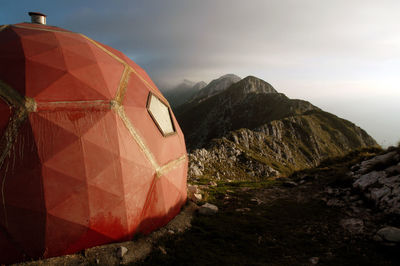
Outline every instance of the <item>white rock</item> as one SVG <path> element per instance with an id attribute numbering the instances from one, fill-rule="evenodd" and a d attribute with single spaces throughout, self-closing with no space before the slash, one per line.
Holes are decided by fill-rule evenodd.
<path id="1" fill-rule="evenodd" d="M 213 215 L 217 213 L 218 211 L 218 207 L 214 205 L 209 203 L 206 203 L 200 207 L 199 210 L 199 214 L 204 215 Z"/>
<path id="2" fill-rule="evenodd" d="M 202 199 L 202 194 L 198 193 L 195 193 L 193 194 L 195 201 L 201 201 Z"/>
<path id="3" fill-rule="evenodd" d="M 194 176 L 201 176 L 203 174 L 201 170 L 198 166 L 194 165 L 195 166 L 191 166 L 189 172 L 190 170 L 190 174 Z"/>
<path id="4" fill-rule="evenodd" d="M 128 249 L 126 247 L 122 246 L 120 246 L 117 250 L 117 256 L 122 259 L 128 251 Z"/>
<path id="5" fill-rule="evenodd" d="M 377 235 L 381 237 L 383 239 L 387 241 L 392 242 L 400 243 L 400 229 L 395 227 L 384 227 L 377 232 Z"/>
<path id="6" fill-rule="evenodd" d="M 195 202 L 202 200 L 202 197 L 201 192 L 197 185 L 188 185 L 187 190 L 187 195 L 189 199 Z"/>

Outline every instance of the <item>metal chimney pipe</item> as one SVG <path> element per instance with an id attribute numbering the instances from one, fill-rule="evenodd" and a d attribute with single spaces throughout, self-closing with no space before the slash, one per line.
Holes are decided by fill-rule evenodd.
<path id="1" fill-rule="evenodd" d="M 29 16 L 31 16 L 31 23 L 41 24 L 46 25 L 46 17 L 48 17 L 44 14 L 36 12 L 28 12 Z"/>

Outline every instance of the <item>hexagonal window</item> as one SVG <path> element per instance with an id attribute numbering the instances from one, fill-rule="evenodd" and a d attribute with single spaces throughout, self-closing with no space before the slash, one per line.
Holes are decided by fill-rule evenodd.
<path id="1" fill-rule="evenodd" d="M 171 112 L 168 106 L 163 102 L 155 95 L 151 93 L 149 93 L 149 95 L 147 103 L 147 109 L 150 115 L 160 131 L 164 137 L 167 136 L 171 135 L 175 133 L 175 127 L 172 120 L 171 113 Z"/>

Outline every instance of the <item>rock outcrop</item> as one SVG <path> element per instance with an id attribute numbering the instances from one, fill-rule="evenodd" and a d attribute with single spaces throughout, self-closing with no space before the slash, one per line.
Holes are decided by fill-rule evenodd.
<path id="1" fill-rule="evenodd" d="M 293 171 L 312 167 L 328 157 L 339 156 L 358 148 L 376 145 L 376 142 L 361 129 L 348 121 L 339 118 L 331 114 L 316 110 L 304 114 L 273 121 L 252 130 L 248 129 L 241 129 L 229 132 L 224 137 L 212 140 L 205 148 L 193 150 L 190 154 L 189 176 L 196 177 L 204 175 L 213 176 L 217 179 L 222 177 L 230 179 L 249 179 L 287 175 Z"/>
<path id="2" fill-rule="evenodd" d="M 391 148 L 385 153 L 362 162 L 356 165 L 351 168 L 352 172 L 348 174 L 354 178 L 353 187 L 361 192 L 363 196 L 373 202 L 378 209 L 388 214 L 393 214 L 400 215 L 400 148 Z"/>

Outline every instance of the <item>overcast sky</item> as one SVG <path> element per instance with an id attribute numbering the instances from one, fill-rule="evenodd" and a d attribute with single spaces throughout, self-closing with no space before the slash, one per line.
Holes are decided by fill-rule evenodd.
<path id="1" fill-rule="evenodd" d="M 242 77 L 253 75 L 268 81 L 279 91 L 292 98 L 299 98 L 307 100 L 327 111 L 354 122 L 366 130 L 382 145 L 396 144 L 400 139 L 400 1 L 312 0 L 276 0 L 212 0 L 121 0 L 63 1 L 1 0 L 0 24 L 11 24 L 29 20 L 27 11 L 38 11 L 48 14 L 48 24 L 79 32 L 122 51 L 145 69 L 161 89 L 178 83 L 184 79 L 209 81 L 227 73 L 234 73 Z"/>

